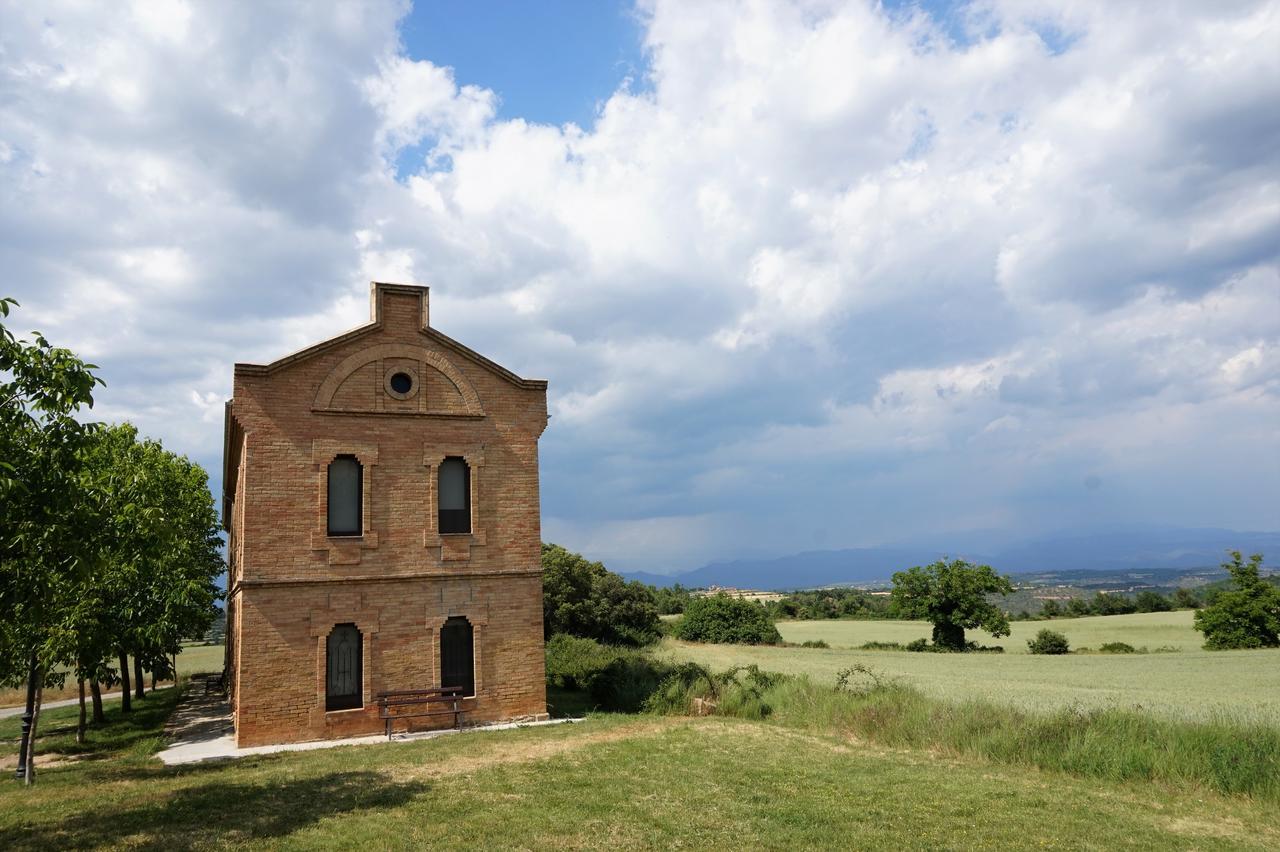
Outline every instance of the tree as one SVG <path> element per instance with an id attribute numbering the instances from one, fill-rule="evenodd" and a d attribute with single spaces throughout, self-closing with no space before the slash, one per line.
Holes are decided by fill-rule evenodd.
<path id="1" fill-rule="evenodd" d="M 843 588 L 828 589 L 792 592 L 779 600 L 768 603 L 767 607 L 774 618 L 821 619 L 832 619 L 845 618 L 868 619 L 887 618 L 889 605 L 887 596 L 873 595 L 861 589 Z"/>
<path id="2" fill-rule="evenodd" d="M 59 666 L 75 662 L 74 634 L 67 629 L 78 590 L 87 585 L 89 562 L 84 543 L 92 524 L 80 474 L 80 450 L 94 426 L 79 422 L 74 415 L 83 407 L 92 407 L 94 388 L 102 382 L 93 374 L 94 365 L 86 364 L 68 350 L 55 347 L 37 331 L 31 341 L 17 338 L 0 322 L 0 614 L 0 683 L 26 682 L 28 697 L 20 745 L 19 768 L 27 785 L 34 783 L 34 743 L 43 686 L 63 681 Z M 15 301 L 0 298 L 0 317 L 7 317 Z"/>
<path id="3" fill-rule="evenodd" d="M 664 587 L 646 586 L 660 615 L 681 614 L 690 598 L 690 591 L 677 583 L 670 587 Z"/>
<path id="4" fill-rule="evenodd" d="M 1179 587 L 1174 591 L 1172 599 L 1173 606 L 1177 609 L 1196 609 L 1199 605 L 1199 601 L 1194 592 L 1187 588 L 1183 587 Z"/>
<path id="5" fill-rule="evenodd" d="M 1205 648 L 1211 650 L 1280 647 L 1280 590 L 1261 578 L 1259 571 L 1263 559 L 1262 554 L 1253 554 L 1246 563 L 1239 551 L 1229 551 L 1230 560 L 1221 564 L 1229 573 L 1235 588 L 1218 594 L 1211 603 L 1195 613 L 1193 625 L 1205 635 Z"/>
<path id="6" fill-rule="evenodd" d="M 1061 610 L 1056 600 L 1048 599 L 1043 602 L 1040 614 L 1046 618 L 1053 618 L 1061 615 Z"/>
<path id="7" fill-rule="evenodd" d="M 1113 594 L 1102 592 L 1097 592 L 1094 597 L 1091 610 L 1095 615 L 1114 615 L 1131 614 L 1136 611 L 1135 603 L 1122 594 Z"/>
<path id="8" fill-rule="evenodd" d="M 965 630 L 980 628 L 997 637 L 1010 635 L 1008 617 L 1001 609 L 987 600 L 986 595 L 1011 595 L 1013 588 L 1008 578 L 998 574 L 988 565 L 974 565 L 962 560 L 941 561 L 893 574 L 892 602 L 901 617 L 925 619 L 933 624 L 933 641 L 936 646 L 953 650 L 966 649 Z"/>
<path id="9" fill-rule="evenodd" d="M 1173 604 L 1169 599 L 1157 592 L 1149 590 L 1143 590 L 1136 595 L 1135 600 L 1136 611 L 1142 613 L 1167 612 L 1173 610 Z"/>
<path id="10" fill-rule="evenodd" d="M 154 673 L 167 672 L 181 635 L 208 627 L 218 591 L 214 582 L 221 568 L 217 519 L 204 470 L 150 442 L 139 443 L 134 429 L 79 422 L 76 414 L 93 403 L 94 367 L 35 333 L 31 342 L 17 338 L 0 323 L 0 614 L 0 684 L 27 683 L 28 698 L 20 745 L 19 769 L 28 784 L 34 781 L 34 749 L 43 687 L 62 684 L 69 670 L 93 687 L 95 719 L 102 718 L 98 682 L 128 677 L 126 653 Z M 0 317 L 7 317 L 14 301 L 0 298 Z M 120 668 L 114 673 L 107 661 L 118 651 Z M 83 738 L 84 709 L 77 734 Z"/>
<path id="11" fill-rule="evenodd" d="M 1068 602 L 1066 608 L 1066 615 L 1073 617 L 1081 617 L 1090 615 L 1092 611 L 1089 604 L 1085 599 L 1077 597 L 1072 597 Z"/>
<path id="12" fill-rule="evenodd" d="M 760 604 L 722 593 L 692 598 L 686 606 L 684 615 L 675 627 L 675 637 L 686 641 L 741 644 L 779 644 L 782 640 L 765 607 Z"/>
<path id="13" fill-rule="evenodd" d="M 97 558 L 97 582 L 85 594 L 85 615 L 77 622 L 79 675 L 91 680 L 114 679 L 108 660 L 119 660 L 119 677 L 128 699 L 128 657 L 132 655 L 135 697 L 143 697 L 142 669 L 164 679 L 172 676 L 172 656 L 178 652 L 182 637 L 202 634 L 217 615 L 214 603 L 221 594 L 214 582 L 223 569 L 217 518 L 205 471 L 185 458 L 166 451 L 159 442 L 139 439 L 136 428 L 127 423 L 98 430 L 86 451 L 86 477 L 91 481 L 99 523 L 93 541 Z"/>
<path id="14" fill-rule="evenodd" d="M 542 543 L 544 634 L 547 638 L 560 633 L 594 639 L 608 644 L 641 645 L 656 641 L 660 635 L 658 614 L 649 591 L 641 583 L 625 581 L 598 562 L 593 562 L 558 545 Z"/>

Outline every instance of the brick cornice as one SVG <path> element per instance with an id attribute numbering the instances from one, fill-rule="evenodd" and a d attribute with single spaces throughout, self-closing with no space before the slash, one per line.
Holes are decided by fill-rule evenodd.
<path id="1" fill-rule="evenodd" d="M 429 571 L 386 574 L 355 575 L 336 577 L 287 577 L 267 579 L 242 580 L 229 592 L 229 596 L 245 588 L 257 588 L 299 585 L 344 584 L 414 580 L 466 579 L 510 576 L 523 577 L 540 577 L 542 573 L 541 568 L 530 569 L 443 571 Z"/>

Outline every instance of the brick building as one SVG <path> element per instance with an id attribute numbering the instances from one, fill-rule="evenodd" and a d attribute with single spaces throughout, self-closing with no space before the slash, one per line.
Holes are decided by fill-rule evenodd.
<path id="1" fill-rule="evenodd" d="M 239 746 L 340 737 L 380 732 L 375 695 L 380 691 L 463 685 L 468 691 L 468 722 L 541 716 L 545 711 L 537 442 L 547 423 L 545 381 L 525 380 L 429 327 L 428 288 L 376 283 L 371 287 L 371 323 L 266 365 L 236 364 L 233 399 L 226 406 L 224 465 L 224 523 L 229 534 L 227 673 Z M 453 724 L 446 716 L 419 720 L 423 724 Z"/>

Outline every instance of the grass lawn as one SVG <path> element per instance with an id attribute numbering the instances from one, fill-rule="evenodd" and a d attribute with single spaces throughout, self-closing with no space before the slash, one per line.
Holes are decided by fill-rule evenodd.
<path id="1" fill-rule="evenodd" d="M 1223 717 L 1280 725 L 1280 650 L 1209 652 L 1200 649 L 1200 635 L 1192 629 L 1188 612 L 1069 619 L 1013 624 L 1014 635 L 996 641 L 974 630 L 970 636 L 984 644 L 1003 643 L 1006 654 L 944 654 L 851 650 L 869 640 L 906 642 L 930 633 L 926 622 L 880 621 L 813 621 L 779 622 L 779 630 L 789 642 L 824 639 L 832 649 L 701 645 L 665 639 L 661 652 L 676 658 L 696 660 L 717 670 L 751 662 L 766 670 L 807 674 L 818 682 L 833 683 L 837 672 L 856 662 L 868 665 L 936 697 L 957 700 L 973 698 L 1004 702 L 1032 710 L 1105 707 L 1140 708 L 1172 718 L 1208 721 Z M 1036 656 L 1025 653 L 1025 639 L 1046 625 L 1067 635 L 1075 647 L 1122 640 L 1136 646 L 1174 645 L 1185 650 L 1169 654 Z"/>
<path id="2" fill-rule="evenodd" d="M 146 724 L 116 721 L 108 731 L 94 732 L 95 759 L 47 769 L 34 789 L 0 783 L 0 849 L 225 847 L 322 849 L 515 848 L 858 848 L 1265 849 L 1280 846 L 1280 821 L 1273 803 L 1176 790 L 1152 784 L 1115 784 L 916 751 L 886 749 L 764 722 L 637 716 L 593 716 L 580 724 L 445 737 L 428 741 L 285 754 L 182 768 L 164 768 L 151 758 L 159 712 L 171 692 L 147 701 L 156 711 Z"/>
<path id="3" fill-rule="evenodd" d="M 191 645 L 183 648 L 178 657 L 178 669 L 180 678 L 194 673 L 222 671 L 224 662 L 224 645 Z M 47 702 L 78 697 L 78 688 L 74 679 L 69 679 L 62 689 L 45 689 L 43 699 Z M 21 705 L 25 702 L 25 687 L 24 688 L 0 689 L 0 708 Z M 146 679 L 146 686 L 150 687 L 149 675 Z M 86 685 L 86 700 L 88 690 Z M 111 689 L 118 691 L 118 687 Z"/>
<path id="4" fill-rule="evenodd" d="M 94 760 L 132 758 L 145 760 L 163 746 L 161 731 L 177 700 L 177 692 L 172 686 L 149 692 L 146 699 L 133 701 L 134 711 L 124 715 L 118 702 L 103 705 L 107 721 L 104 727 L 90 727 L 84 745 L 76 744 L 75 737 L 79 708 L 75 706 L 41 710 L 38 726 L 37 755 L 66 766 L 80 760 Z M 0 720 L 0 765 L 7 773 L 15 768 L 22 720 L 17 715 Z M 42 781 L 44 771 L 38 764 L 37 775 Z M 0 781 L 8 779 L 0 775 Z"/>

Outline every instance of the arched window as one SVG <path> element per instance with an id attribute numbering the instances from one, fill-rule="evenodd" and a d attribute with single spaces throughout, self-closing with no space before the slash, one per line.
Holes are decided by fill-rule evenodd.
<path id="1" fill-rule="evenodd" d="M 440 534 L 471 533 L 470 488 L 469 467 L 464 459 L 459 457 L 446 457 L 440 465 L 438 489 L 439 508 L 438 517 Z"/>
<path id="2" fill-rule="evenodd" d="M 362 635 L 354 624 L 337 624 L 327 638 L 326 711 L 361 708 L 363 706 L 362 675 Z"/>
<path id="3" fill-rule="evenodd" d="M 328 466 L 327 529 L 329 536 L 359 536 L 363 534 L 362 515 L 362 466 L 354 455 L 339 455 Z"/>
<path id="4" fill-rule="evenodd" d="M 440 642 L 441 664 L 441 687 L 459 687 L 463 689 L 466 696 L 473 696 L 475 691 L 473 632 L 472 625 L 465 617 L 455 616 L 449 618 L 442 627 Z"/>

